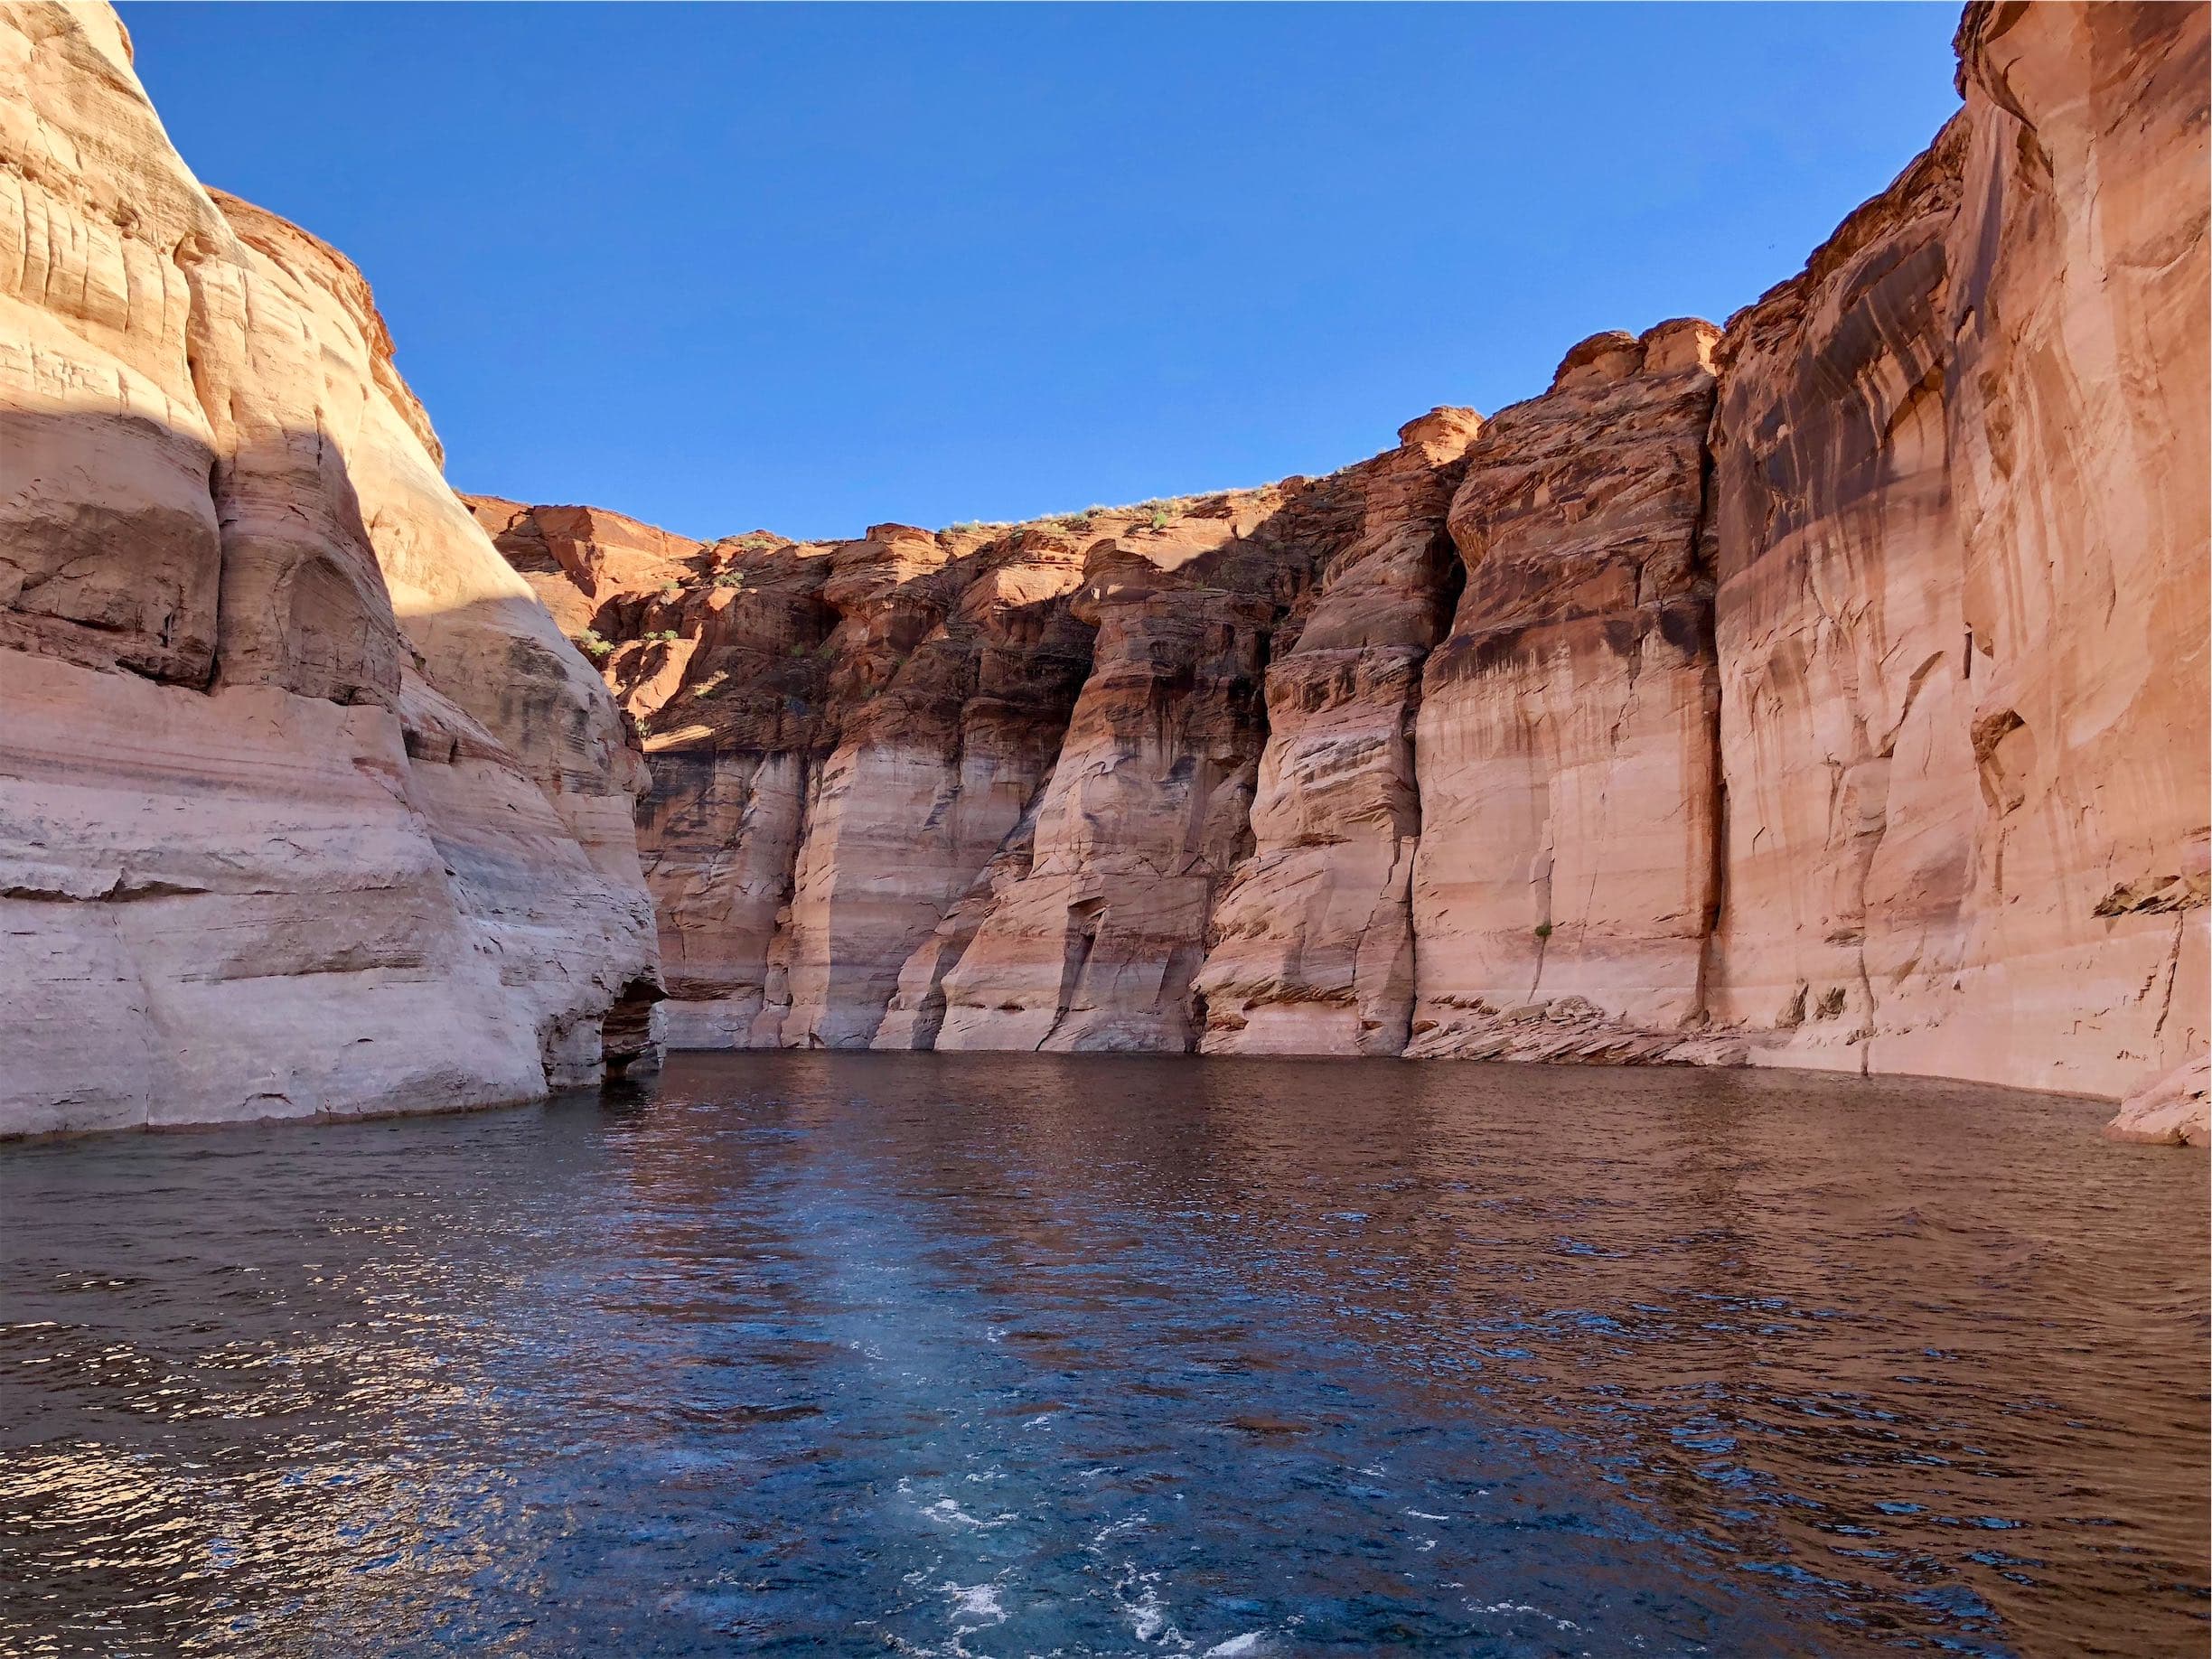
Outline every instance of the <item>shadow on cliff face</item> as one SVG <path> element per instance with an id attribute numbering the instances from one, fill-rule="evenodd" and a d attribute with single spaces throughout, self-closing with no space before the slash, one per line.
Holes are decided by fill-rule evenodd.
<path id="1" fill-rule="evenodd" d="M 1027 820 L 1070 743 L 1127 773 L 1172 840 L 1192 792 L 1225 796 L 1236 822 L 1210 808 L 1199 830 L 1210 884 L 1249 852 L 1251 788 L 1268 735 L 1267 665 L 1303 621 L 1325 567 L 1361 535 L 1364 464 L 1323 479 L 974 531 L 881 525 L 854 541 L 797 545 L 758 533 L 712 544 L 678 543 L 613 513 L 479 502 L 510 561 L 569 620 L 579 648 L 597 658 L 645 740 L 655 784 L 641 812 L 641 834 L 679 997 L 720 1003 L 773 982 L 794 933 L 836 928 L 833 974 L 858 925 L 889 953 L 864 993 L 871 1029 L 890 1005 L 901 963 L 1006 848 L 998 819 Z M 897 877 L 930 892 L 911 921 L 868 920 L 882 858 L 846 840 L 895 833 L 881 801 L 843 802 L 843 791 L 914 788 L 918 774 L 858 783 L 830 765 L 838 755 L 893 756 L 942 770 L 925 823 L 913 826 L 942 868 Z M 1071 900 L 1073 932 L 1087 935 L 1105 906 L 1145 900 L 1132 889 Z M 1203 914 L 1186 938 L 1165 944 L 1186 980 L 1204 950 Z M 1158 876 L 1195 856 L 1181 844 L 1159 848 Z M 821 903 L 794 923 L 790 910 L 803 886 Z M 833 858 L 818 844 L 829 822 L 845 851 Z M 1027 848 L 995 881 L 1026 877 Z M 822 868 L 802 882 L 811 845 Z"/>
<path id="2" fill-rule="evenodd" d="M 61 680 L 37 727 L 0 730 L 14 801 L 0 811 L 0 858 L 84 865 L 87 898 L 139 886 L 99 867 L 169 871 L 155 887 L 173 904 L 230 908 L 224 925 L 261 939 L 257 971 L 278 980 L 323 970 L 287 969 L 279 933 L 314 914 L 329 938 L 313 959 L 372 966 L 390 956 L 416 976 L 482 974 L 439 960 L 436 934 L 455 921 L 498 942 L 499 974 L 555 1082 L 574 1081 L 575 1058 L 614 1005 L 609 1063 L 628 1066 L 650 1049 L 650 1008 L 658 992 L 650 907 L 636 877 L 631 805 L 645 777 L 608 690 L 445 491 L 412 471 L 376 476 L 371 513 L 343 450 L 324 432 L 261 424 L 220 455 L 205 436 L 140 415 L 0 413 L 0 651 L 94 674 Z M 279 1069 L 324 1064 L 320 1045 L 342 1040 L 309 1019 L 284 1038 L 258 1039 Z M 394 949 L 415 880 L 443 858 L 445 886 L 411 923 L 425 936 Z M 56 741 L 74 747 L 73 795 L 56 801 L 39 780 Z M 323 821 L 364 775 L 388 783 L 406 811 L 395 823 L 381 795 Z M 148 823 L 101 803 L 172 797 L 180 816 Z M 501 999 L 455 991 L 451 1008 L 493 1020 Z M 326 719 L 316 708 L 384 710 L 393 727 L 362 717 Z M 413 832 L 426 833 L 436 855 L 406 850 Z M 62 960 L 51 971 L 84 978 L 83 964 Z M 216 1099 L 214 1116 L 254 1108 Z M 474 1086 L 458 1065 L 455 1096 Z"/>
<path id="3" fill-rule="evenodd" d="M 206 438 L 144 415 L 0 410 L 0 646 L 190 688 L 265 684 L 333 703 L 397 705 L 401 651 L 392 605 L 350 473 L 337 448 L 317 431 L 268 430 L 219 455 Z"/>

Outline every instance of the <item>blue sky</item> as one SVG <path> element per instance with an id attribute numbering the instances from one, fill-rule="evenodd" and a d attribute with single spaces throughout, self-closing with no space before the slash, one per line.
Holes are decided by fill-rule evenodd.
<path id="1" fill-rule="evenodd" d="M 1440 402 L 1493 409 L 1541 390 L 1565 349 L 1589 333 L 1695 313 L 1719 320 L 1794 271 L 1845 212 L 1889 182 L 1952 112 L 1950 5 L 1261 6 L 127 5 L 139 69 L 184 156 L 202 178 L 292 218 L 351 254 L 369 276 L 462 489 L 613 507 L 687 533 L 855 534 L 868 522 L 1003 519 L 1326 471 L 1387 446 L 1398 424 Z"/>

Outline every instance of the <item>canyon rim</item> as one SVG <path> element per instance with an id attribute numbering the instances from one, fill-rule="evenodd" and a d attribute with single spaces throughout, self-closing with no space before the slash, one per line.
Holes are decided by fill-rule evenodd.
<path id="1" fill-rule="evenodd" d="M 686 540 L 605 510 L 456 496 L 361 273 L 313 235 L 197 182 L 163 134 L 115 15 L 93 5 L 0 5 L 0 1132 L 36 1132 L 494 1104 L 651 1064 L 658 1046 L 1182 1052 L 1768 1065 L 1952 1077 L 2123 1100 L 2117 1135 L 2204 1143 L 2208 980 L 2207 14 L 2202 6 L 1975 4 L 1957 31 L 1960 113 L 1792 277 L 1719 324 L 1684 318 L 1572 344 L 1547 391 L 1493 414 L 1439 408 L 1408 423 L 1394 447 L 1326 476 L 1003 526 L 876 526 L 851 541 Z"/>

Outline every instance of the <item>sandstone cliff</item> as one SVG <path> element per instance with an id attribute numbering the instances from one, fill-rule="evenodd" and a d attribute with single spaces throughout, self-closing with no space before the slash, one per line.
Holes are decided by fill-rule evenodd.
<path id="1" fill-rule="evenodd" d="M 607 691 L 444 483 L 430 425 L 392 365 L 389 340 L 359 273 L 325 245 L 270 214 L 202 188 L 173 150 L 132 70 L 127 39 L 106 7 L 12 3 L 0 14 L 0 1132 L 451 1107 L 529 1098 L 649 1054 L 655 952 L 630 820 L 640 770 Z"/>
<path id="2" fill-rule="evenodd" d="M 1689 319 L 1582 342 L 1544 393 L 1493 417 L 1441 409 L 1405 428 L 1399 447 L 1323 480 L 1023 525 L 935 533 L 882 526 L 858 542 L 798 547 L 762 533 L 704 548 L 588 509 L 478 508 L 570 632 L 605 636 L 610 679 L 652 729 L 646 850 L 682 1039 L 717 1044 L 1184 1050 L 1773 1064 L 1952 1075 L 2114 1096 L 2144 1086 L 2146 1136 L 2170 1139 L 2207 1038 L 2206 13 L 2199 7 L 1973 5 L 1959 30 L 1961 111 L 1926 153 L 1786 282 L 1720 328 Z"/>
<path id="3" fill-rule="evenodd" d="M 0 1021 L 15 1063 L 0 1092 L 0 1131 L 406 1109 L 518 1099 L 650 1055 L 655 1019 L 680 1045 L 1257 1052 L 1793 1065 L 1933 1073 L 2129 1098 L 2115 1135 L 2204 1143 L 2208 979 L 2207 12 L 2199 6 L 1972 5 L 1958 33 L 1960 111 L 1926 152 L 1782 284 L 1719 327 L 1683 319 L 1574 346 L 1548 390 L 1493 416 L 1439 408 L 1378 455 L 1322 478 L 999 526 L 877 526 L 850 541 L 690 540 L 600 509 L 456 499 L 361 276 L 315 238 L 194 182 L 166 141 L 103 8 L 1 5 L 0 373 Z"/>
<path id="4" fill-rule="evenodd" d="M 1412 871 L 1412 923 L 1419 944 L 1413 1054 L 1515 1054 L 1510 1017 L 1537 1004 L 1598 1012 L 1629 1026 L 1672 1032 L 1697 1022 L 1703 1008 L 1703 938 L 1711 920 L 1716 800 L 1711 593 L 1697 555 L 1706 509 L 1702 446 L 1714 398 L 1711 325 L 1689 320 L 1663 324 L 1642 337 L 1604 334 L 1573 348 L 1545 396 L 1500 412 L 1473 447 L 1448 521 L 1467 577 L 1448 636 L 1427 665 L 1417 746 L 1427 830 Z"/>
<path id="5" fill-rule="evenodd" d="M 2206 1047 L 2207 503 L 2206 14 L 2201 7 L 1971 6 L 1959 33 L 1964 111 L 1892 189 L 1852 216 L 1806 271 L 1731 323 L 1715 450 L 1721 765 L 1729 793 L 1714 1017 L 1776 1030 L 1762 1056 L 1790 1064 L 1947 1074 L 2114 1095 Z"/>

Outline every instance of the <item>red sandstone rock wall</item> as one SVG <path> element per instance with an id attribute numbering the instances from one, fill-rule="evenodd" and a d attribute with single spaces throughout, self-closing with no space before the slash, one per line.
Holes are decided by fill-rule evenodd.
<path id="1" fill-rule="evenodd" d="M 1711 594 L 1697 555 L 1705 511 L 1704 441 L 1714 394 L 1711 325 L 1676 321 L 1643 336 L 1601 335 L 1573 349 L 1546 395 L 1500 412 L 1471 447 L 1448 522 L 1467 577 L 1449 634 L 1426 665 L 1417 755 L 1426 828 L 1411 876 L 1418 969 L 1414 1054 L 1482 1052 L 1520 1009 L 1564 1002 L 1590 1019 L 1671 1032 L 1697 1022 L 1703 1006 L 1703 941 L 1712 918 L 1716 787 Z"/>
<path id="2" fill-rule="evenodd" d="M 1207 1013 L 1202 1045 L 1206 1053 L 1400 1054 L 1406 1043 L 1414 992 L 1414 946 L 1409 888 L 1424 813 L 1412 744 L 1424 661 L 1448 623 L 1457 569 L 1444 520 L 1467 447 L 1482 426 L 1471 410 L 1439 408 L 1401 429 L 1401 446 L 1354 469 L 1345 482 L 1362 504 L 1359 537 L 1323 567 L 1319 595 L 1292 643 L 1276 653 L 1267 672 L 1267 734 L 1250 819 L 1253 848 L 1214 907 L 1212 946 L 1196 983 Z"/>
<path id="3" fill-rule="evenodd" d="M 640 1044 L 651 969 L 633 846 L 657 908 L 669 1036 L 682 1045 L 1192 1050 L 1770 1064 L 1934 1073 L 2141 1098 L 2123 1133 L 2202 1140 L 2207 996 L 2206 11 L 2200 7 L 1974 5 L 1960 27 L 1962 111 L 1898 180 L 1725 330 L 1687 320 L 1574 347 L 1549 391 L 1493 417 L 1438 409 L 1387 452 L 1326 478 L 1030 522 L 800 544 L 763 531 L 700 544 L 599 509 L 455 500 L 359 273 L 296 227 L 198 187 L 161 137 L 111 17 L 91 7 L 8 6 L 0 52 L 27 93 L 0 128 L 0 417 L 9 438 L 0 498 L 1 1001 L 17 1062 L 0 1125 L 36 1128 L 511 1098 L 593 1070 L 604 1040 Z M 652 780 L 632 841 L 630 739 Z"/>
<path id="4" fill-rule="evenodd" d="M 2206 11 L 2198 6 L 1972 6 L 1960 31 L 1963 112 L 1889 192 L 1856 212 L 1800 276 L 1731 322 L 1714 436 L 1717 604 L 1727 856 L 1711 1008 L 1715 1019 L 1768 1034 L 1750 1053 L 1773 1063 L 1943 1074 L 2116 1095 L 2206 1046 L 2207 548 Z"/>
<path id="5" fill-rule="evenodd" d="M 1729 321 L 1597 337 L 1570 352 L 1551 391 L 1492 418 L 1441 410 L 1406 428 L 1401 447 L 1318 483 L 960 535 L 885 528 L 856 544 L 788 552 L 819 608 L 776 607 L 764 656 L 702 658 L 713 600 L 637 604 L 663 569 L 606 579 L 642 526 L 583 554 L 501 539 L 535 583 L 557 569 L 586 590 L 630 708 L 656 721 L 648 843 L 676 994 L 734 1017 L 674 1016 L 702 1041 L 885 1046 L 1132 1048 L 1798 1064 L 1958 1075 L 2114 1095 L 2202 1054 L 2206 1041 L 2204 11 L 2189 8 L 1973 6 L 1961 30 L 1963 111 L 1890 189 L 1853 213 L 1804 272 Z M 905 660 L 974 661 L 982 636 L 1002 677 L 1037 652 L 1049 685 L 993 728 L 937 669 L 910 683 Z M 721 951 L 744 966 L 691 981 L 679 966 Z M 982 571 L 1022 571 L 1021 600 L 975 582 Z M 679 585 L 710 579 L 695 548 Z"/>

